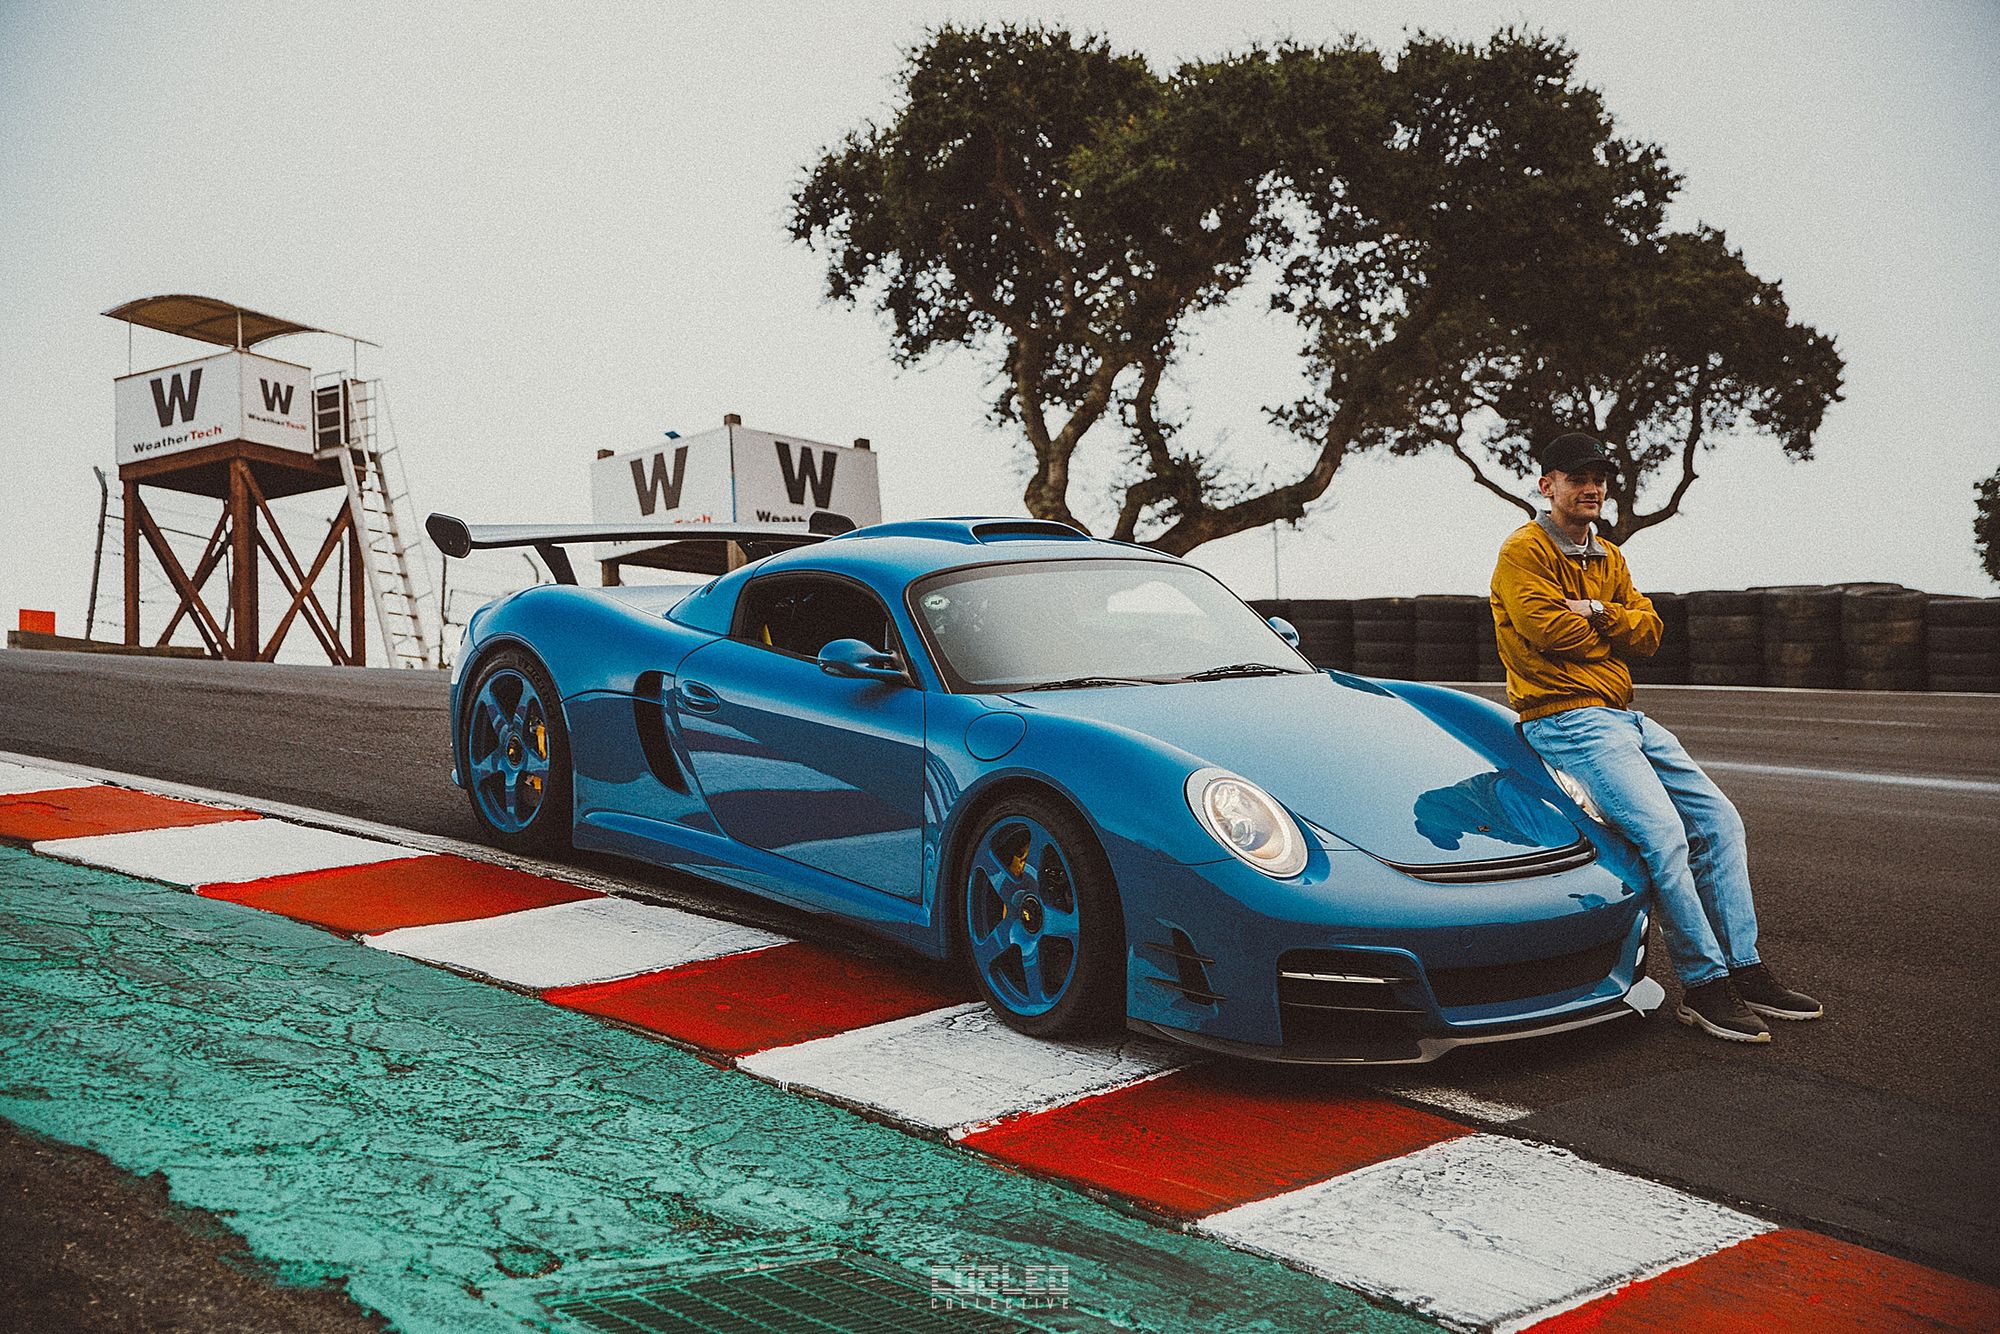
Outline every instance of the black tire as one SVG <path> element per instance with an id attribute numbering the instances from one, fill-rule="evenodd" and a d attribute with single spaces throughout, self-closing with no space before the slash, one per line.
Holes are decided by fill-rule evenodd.
<path id="1" fill-rule="evenodd" d="M 1933 653 L 1927 655 L 1925 665 L 1930 678 L 1984 676 L 2000 674 L 2000 653 Z"/>
<path id="2" fill-rule="evenodd" d="M 2000 693 L 2000 673 L 1964 675 L 1941 675 L 1934 673 L 1929 677 L 1929 689 L 1934 692 L 1959 692 Z"/>
<path id="3" fill-rule="evenodd" d="M 1690 636 L 1698 641 L 1754 641 L 1762 638 L 1762 619 L 1754 615 L 1731 614 L 1727 615 L 1697 613 L 1691 615 L 1688 622 Z"/>
<path id="4" fill-rule="evenodd" d="M 1922 621 L 1928 595 L 1917 591 L 1902 592 L 1848 593 L 1843 600 L 1843 620 L 1851 626 L 1860 622 L 1881 622 Z"/>
<path id="5" fill-rule="evenodd" d="M 2000 653 L 2000 622 L 1990 626 L 1940 624 L 1933 623 L 1928 626 L 1925 636 L 1926 650 L 1934 655 L 1940 654 Z"/>
<path id="6" fill-rule="evenodd" d="M 956 850 L 950 887 L 954 942 L 983 999 L 1007 1025 L 1034 1037 L 1083 1036 L 1122 1029 L 1125 1021 L 1125 947 L 1122 909 L 1108 862 L 1088 824 L 1065 801 L 1037 791 L 1005 795 L 975 816 Z M 1026 819 L 1038 823 L 1053 836 L 1068 867 L 1080 925 L 1074 967 L 1066 989 L 1053 1007 L 1040 1014 L 1018 1014 L 994 989 L 974 958 L 967 913 L 967 888 L 975 855 L 989 834 L 1010 822 Z"/>
<path id="7" fill-rule="evenodd" d="M 1753 591 L 1719 590 L 1704 590 L 1688 594 L 1686 600 L 1691 614 L 1701 617 L 1738 615 L 1756 617 L 1762 613 L 1763 594 Z"/>
<path id="8" fill-rule="evenodd" d="M 458 723 L 460 738 L 459 752 L 469 764 L 475 752 L 474 706 L 489 683 L 506 672 L 525 677 L 546 707 L 542 713 L 548 754 L 548 773 L 538 806 L 522 828 L 515 831 L 501 827 L 490 818 L 473 786 L 473 774 L 464 774 L 472 810 L 486 840 L 505 850 L 527 855 L 571 848 L 574 774 L 566 725 L 555 685 L 540 660 L 527 651 L 509 646 L 500 648 L 481 659 L 462 696 L 463 703 Z"/>
<path id="9" fill-rule="evenodd" d="M 2000 598 L 1941 597 L 1932 599 L 1925 607 L 1925 619 L 1932 627 L 1961 626 L 2000 627 Z"/>
<path id="10" fill-rule="evenodd" d="M 1920 647 L 1911 643 L 1893 643 L 1867 644 L 1848 644 L 1845 649 L 1843 666 L 1859 671 L 1902 671 L 1921 670 L 1924 660 L 1924 653 Z"/>
<path id="11" fill-rule="evenodd" d="M 1925 632 L 1923 622 L 1917 619 L 1871 621 L 1848 621 L 1843 628 L 1843 641 L 1851 646 L 1921 646 Z"/>

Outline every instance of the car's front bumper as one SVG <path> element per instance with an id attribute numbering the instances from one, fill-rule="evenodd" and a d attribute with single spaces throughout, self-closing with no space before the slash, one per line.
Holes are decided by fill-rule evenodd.
<path id="1" fill-rule="evenodd" d="M 1610 859 L 1507 880 L 1448 884 L 1419 880 L 1358 851 L 1332 853 L 1294 881 L 1274 881 L 1240 864 L 1120 866 L 1120 883 L 1127 896 L 1128 1016 L 1135 1028 L 1202 1049 L 1285 1063 L 1396 1064 L 1429 1061 L 1457 1047 L 1565 1032 L 1658 1007 L 1664 992 L 1645 977 L 1644 881 Z M 1133 895 L 1139 875 L 1152 893 Z"/>

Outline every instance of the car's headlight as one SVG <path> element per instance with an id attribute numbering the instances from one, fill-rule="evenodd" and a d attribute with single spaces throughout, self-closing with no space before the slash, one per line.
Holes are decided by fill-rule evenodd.
<path id="1" fill-rule="evenodd" d="M 1608 827 L 1608 822 L 1585 788 L 1577 779 L 1552 765 L 1546 765 L 1557 784 L 1578 806 L 1590 819 Z"/>
<path id="2" fill-rule="evenodd" d="M 1289 878 L 1302 872 L 1307 860 L 1307 848 L 1296 823 L 1273 798 L 1249 781 L 1221 769 L 1209 768 L 1195 771 L 1186 782 L 1187 799 L 1198 820 L 1219 843 L 1244 862 L 1275 878 Z"/>

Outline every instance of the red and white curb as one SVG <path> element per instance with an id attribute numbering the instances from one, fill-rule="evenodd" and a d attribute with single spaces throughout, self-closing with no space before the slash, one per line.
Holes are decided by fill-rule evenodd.
<path id="1" fill-rule="evenodd" d="M 350 934 L 372 947 L 534 992 L 549 1002 L 633 1026 L 785 1088 L 829 1099 L 1016 1169 L 1050 1177 L 1464 1329 L 1747 1330 L 2000 1329 L 2000 1291 L 1811 1232 L 1792 1230 L 1542 1144 L 1489 1132 L 1517 1113 L 1444 1088 L 1430 1093 L 1437 1111 L 1364 1092 L 1269 1085 L 1147 1039 L 1067 1044 L 1026 1038 L 920 972 L 681 908 L 606 895 L 573 873 L 328 815 L 217 794 L 0 755 L 0 837 L 44 855 L 164 882 Z"/>

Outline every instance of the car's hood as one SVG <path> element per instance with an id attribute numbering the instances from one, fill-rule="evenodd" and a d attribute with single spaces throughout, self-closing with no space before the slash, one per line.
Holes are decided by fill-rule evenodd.
<path id="1" fill-rule="evenodd" d="M 1581 835 L 1571 823 L 1520 776 L 1501 769 L 1399 697 L 1315 673 L 1206 682 L 1023 693 L 1009 697 L 1027 709 L 1095 720 L 1151 736 L 1254 781 L 1303 818 L 1385 860 L 1411 866 L 1501 859 L 1573 844 Z"/>

